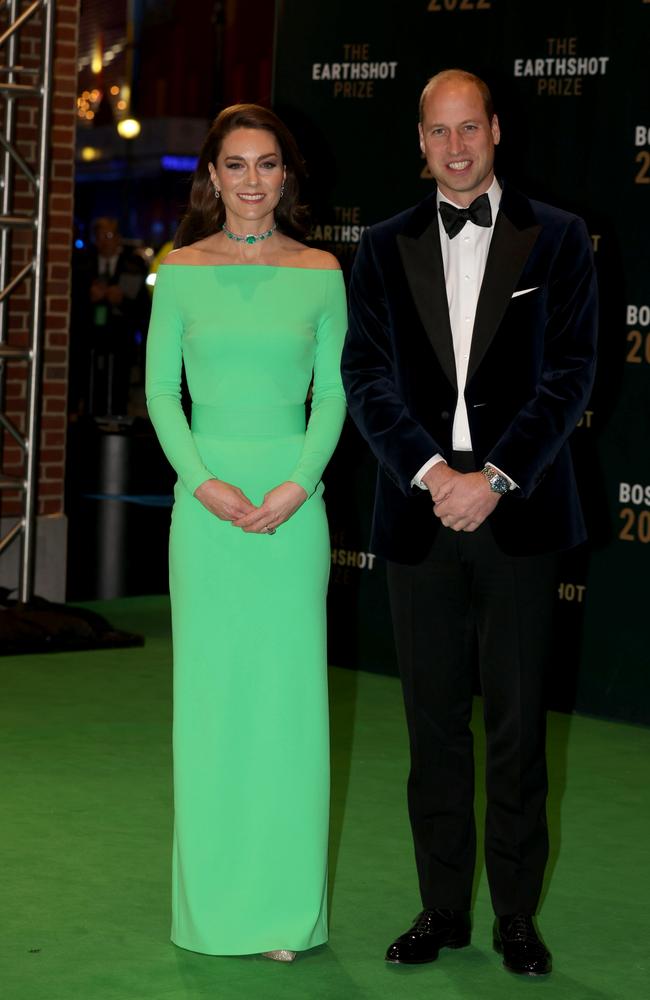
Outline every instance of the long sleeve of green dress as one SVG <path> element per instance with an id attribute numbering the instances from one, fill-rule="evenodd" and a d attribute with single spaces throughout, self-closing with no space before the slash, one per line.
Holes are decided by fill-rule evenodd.
<path id="1" fill-rule="evenodd" d="M 325 272 L 333 277 L 325 283 L 325 300 L 321 320 L 316 332 L 316 349 L 315 353 L 311 413 L 306 432 L 302 455 L 289 479 L 305 489 L 309 496 L 313 493 L 337 444 L 345 418 L 346 402 L 340 372 L 340 362 L 343 340 L 347 327 L 347 307 L 341 271 Z"/>
<path id="2" fill-rule="evenodd" d="M 181 390 L 183 323 L 183 312 L 177 295 L 172 265 L 163 265 L 159 270 L 155 289 L 147 344 L 146 391 L 148 412 L 166 457 L 189 492 L 193 493 L 203 482 L 215 476 L 203 464 L 182 407 Z"/>

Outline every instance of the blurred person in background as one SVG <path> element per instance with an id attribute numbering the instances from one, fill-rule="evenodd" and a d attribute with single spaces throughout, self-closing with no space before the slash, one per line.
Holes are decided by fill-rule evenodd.
<path id="1" fill-rule="evenodd" d="M 123 246 L 117 218 L 99 217 L 92 223 L 93 245 L 73 255 L 72 292 L 72 315 L 70 356 L 70 411 L 98 417 L 120 417 L 127 416 L 132 375 L 141 379 L 139 360 L 150 314 L 150 302 L 146 287 L 147 265 L 142 256 Z"/>

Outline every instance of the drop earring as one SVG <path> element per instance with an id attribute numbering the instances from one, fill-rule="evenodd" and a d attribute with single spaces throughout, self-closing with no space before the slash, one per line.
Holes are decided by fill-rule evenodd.
<path id="1" fill-rule="evenodd" d="M 281 199 L 283 197 L 285 189 L 285 187 L 284 180 L 281 186 L 279 198 Z"/>
<path id="2" fill-rule="evenodd" d="M 215 186 L 214 191 L 214 195 L 216 200 L 218 200 L 220 197 L 220 193 L 219 191 Z"/>

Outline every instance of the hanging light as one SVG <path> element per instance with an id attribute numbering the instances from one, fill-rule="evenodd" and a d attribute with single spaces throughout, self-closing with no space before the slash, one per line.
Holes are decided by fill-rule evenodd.
<path id="1" fill-rule="evenodd" d="M 93 51 L 91 59 L 91 69 L 94 74 L 99 74 L 102 70 L 104 62 L 103 55 L 103 44 L 101 34 L 96 39 L 93 47 Z"/>

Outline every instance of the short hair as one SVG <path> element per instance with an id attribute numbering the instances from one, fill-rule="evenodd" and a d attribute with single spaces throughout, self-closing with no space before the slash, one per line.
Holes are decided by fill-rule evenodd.
<path id="1" fill-rule="evenodd" d="M 216 163 L 224 140 L 234 130 L 241 128 L 265 130 L 273 134 L 278 143 L 286 173 L 283 196 L 275 210 L 275 216 L 279 229 L 290 236 L 304 237 L 306 230 L 305 220 L 306 210 L 299 202 L 300 184 L 305 174 L 303 161 L 293 136 L 281 120 L 269 109 L 259 105 L 247 103 L 233 105 L 222 110 L 212 124 L 200 152 L 191 190 L 189 209 L 177 231 L 174 242 L 176 248 L 193 243 L 218 231 L 225 220 L 225 209 L 221 200 L 215 200 L 213 187 L 207 165 Z"/>
<path id="2" fill-rule="evenodd" d="M 441 71 L 430 78 L 423 89 L 419 100 L 419 119 L 421 124 L 423 120 L 425 102 L 429 94 L 438 83 L 456 78 L 474 84 L 478 90 L 483 102 L 488 121 L 492 122 L 495 112 L 493 99 L 489 88 L 485 81 L 473 73 L 462 69 L 453 68 Z"/>
<path id="3" fill-rule="evenodd" d="M 92 233 L 95 235 L 100 225 L 105 224 L 115 232 L 119 232 L 119 220 L 115 217 L 102 216 L 104 217 L 95 217 L 92 222 Z"/>

